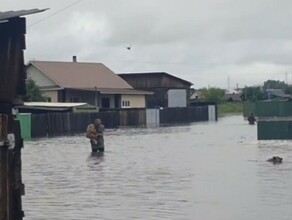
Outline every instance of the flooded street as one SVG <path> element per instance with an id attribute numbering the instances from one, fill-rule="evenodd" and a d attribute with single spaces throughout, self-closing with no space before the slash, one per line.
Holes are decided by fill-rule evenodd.
<path id="1" fill-rule="evenodd" d="M 91 155 L 89 141 L 82 136 L 64 137 L 38 140 L 25 143 L 25 148 L 23 152 L 23 181 L 26 186 L 26 195 L 23 200 L 26 219 L 34 220 L 45 219 L 66 219 L 70 220 L 93 219 L 117 220 L 124 219 L 151 219 L 156 220 L 163 219 L 186 220 L 200 219 L 213 220 L 254 220 L 265 219 L 290 220 L 292 215 L 292 142 L 284 141 L 257 142 L 256 137 L 256 126 L 248 126 L 241 116 L 221 118 L 218 122 L 202 123 L 172 127 L 166 127 L 146 129 L 123 129 L 106 132 L 106 151 L 104 156 Z M 270 164 L 265 160 L 274 155 L 283 156 L 284 163 L 280 165 Z"/>

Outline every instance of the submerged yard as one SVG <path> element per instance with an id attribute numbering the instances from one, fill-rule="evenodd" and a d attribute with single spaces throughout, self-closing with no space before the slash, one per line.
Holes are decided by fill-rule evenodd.
<path id="1" fill-rule="evenodd" d="M 43 139 L 25 143 L 25 149 L 23 153 L 23 176 L 26 187 L 26 195 L 24 199 L 24 208 L 27 218 L 32 220 L 45 219 L 137 219 L 194 219 L 243 220 L 274 219 L 283 220 L 290 219 L 292 215 L 291 203 L 292 199 L 292 159 L 291 142 L 284 141 L 260 142 L 256 141 L 256 127 L 247 125 L 241 116 L 223 117 L 217 122 L 208 122 L 172 127 L 166 127 L 147 129 L 126 129 L 106 131 L 106 151 L 104 155 L 91 155 L 88 141 L 82 136 L 63 137 L 48 139 Z M 284 157 L 284 164 L 275 166 L 265 161 L 272 155 L 278 155 Z"/>
<path id="2" fill-rule="evenodd" d="M 219 116 L 230 115 L 238 115 L 243 113 L 243 103 L 239 102 L 224 102 L 226 103 L 219 104 L 218 107 L 218 112 Z"/>

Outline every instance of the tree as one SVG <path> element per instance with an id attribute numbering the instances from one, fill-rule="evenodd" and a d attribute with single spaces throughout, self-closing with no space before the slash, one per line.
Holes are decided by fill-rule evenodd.
<path id="1" fill-rule="evenodd" d="M 243 90 L 243 94 L 244 100 L 249 101 L 254 101 L 252 102 L 263 100 L 265 99 L 265 95 L 261 87 L 259 86 L 257 87 L 247 87 Z"/>
<path id="2" fill-rule="evenodd" d="M 26 84 L 26 88 L 27 92 L 25 96 L 23 98 L 24 101 L 33 102 L 38 102 L 47 101 L 47 97 L 43 96 L 41 91 L 37 84 L 36 84 L 34 80 L 30 79 L 28 79 Z"/>
<path id="3" fill-rule="evenodd" d="M 274 80 L 268 80 L 264 82 L 264 87 L 263 85 L 264 90 L 269 89 L 282 89 L 284 92 L 288 87 L 288 86 L 284 81 Z"/>
<path id="4" fill-rule="evenodd" d="M 225 91 L 224 89 L 216 88 L 211 88 L 209 89 L 202 89 L 202 91 L 204 98 L 205 101 L 210 102 L 222 103 L 224 100 Z"/>

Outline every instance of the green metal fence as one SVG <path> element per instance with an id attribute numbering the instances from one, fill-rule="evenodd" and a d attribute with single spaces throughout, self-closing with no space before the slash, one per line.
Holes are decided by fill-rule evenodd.
<path id="1" fill-rule="evenodd" d="M 20 121 L 21 131 L 22 138 L 25 140 L 30 140 L 31 138 L 31 113 L 21 113 L 17 115 L 17 119 Z"/>
<path id="2" fill-rule="evenodd" d="M 244 105 L 244 117 L 248 117 L 251 113 L 253 113 L 258 117 L 292 117 L 292 102 L 284 101 L 264 101 L 262 102 L 245 102 Z"/>
<path id="3" fill-rule="evenodd" d="M 248 117 L 251 113 L 255 113 L 254 114 L 256 113 L 255 108 L 256 107 L 256 103 L 252 102 L 245 102 L 243 105 L 243 111 L 244 117 Z"/>
<path id="4" fill-rule="evenodd" d="M 277 120 L 263 121 L 259 121 L 257 127 L 258 133 L 258 140 L 291 140 L 292 138 L 292 121 L 290 120 L 281 119 L 280 121 L 279 119 Z"/>

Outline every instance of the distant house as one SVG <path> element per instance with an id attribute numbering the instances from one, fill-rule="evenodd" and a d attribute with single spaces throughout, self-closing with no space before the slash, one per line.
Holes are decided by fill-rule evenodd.
<path id="1" fill-rule="evenodd" d="M 49 97 L 51 102 L 84 102 L 102 108 L 144 108 L 146 103 L 145 96 L 153 94 L 153 93 L 145 91 L 136 90 L 124 80 L 103 64 L 101 63 L 85 63 L 77 62 L 75 58 L 73 62 L 59 62 L 37 61 L 32 61 L 27 64 L 27 73 L 28 77 L 34 80 L 45 96 Z"/>
<path id="2" fill-rule="evenodd" d="M 150 72 L 146 73 L 129 73 L 119 74 L 119 76 L 129 83 L 132 87 L 139 90 L 143 90 L 153 92 L 154 94 L 146 97 L 146 105 L 148 108 L 163 107 L 184 107 L 189 105 L 190 95 L 190 88 L 193 84 L 190 82 L 172 75 L 165 72 Z"/>
<path id="3" fill-rule="evenodd" d="M 292 97 L 291 95 L 287 94 L 281 89 L 266 89 L 265 94 L 267 98 L 268 99 L 270 100 L 274 99 L 283 100 L 287 99 L 291 99 Z"/>
<path id="4" fill-rule="evenodd" d="M 242 102 L 243 100 L 243 96 L 242 91 L 238 89 L 236 90 L 228 89 L 230 90 L 226 90 L 225 93 L 224 100 L 228 102 Z"/>
<path id="5" fill-rule="evenodd" d="M 203 91 L 201 90 L 197 90 L 191 95 L 190 100 L 193 101 L 198 101 L 203 99 L 204 97 Z"/>

